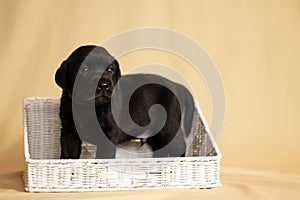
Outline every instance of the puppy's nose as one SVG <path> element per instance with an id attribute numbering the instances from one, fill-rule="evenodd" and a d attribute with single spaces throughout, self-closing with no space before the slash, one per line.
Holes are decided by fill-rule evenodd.
<path id="1" fill-rule="evenodd" d="M 101 78 L 103 79 L 100 79 L 97 89 L 100 90 L 109 90 L 111 85 L 109 80 L 105 79 Z"/>

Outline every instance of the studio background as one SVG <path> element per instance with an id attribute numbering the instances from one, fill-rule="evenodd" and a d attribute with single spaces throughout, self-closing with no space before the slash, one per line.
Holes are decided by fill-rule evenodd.
<path id="1" fill-rule="evenodd" d="M 90 44 L 98 44 L 120 32 L 143 27 L 160 27 L 178 31 L 198 42 L 208 53 L 216 65 L 223 80 L 226 92 L 226 117 L 223 130 L 218 140 L 218 145 L 223 155 L 221 165 L 224 189 L 232 174 L 236 176 L 245 173 L 282 177 L 281 174 L 288 174 L 288 177 L 293 177 L 293 183 L 282 195 L 288 194 L 292 197 L 299 193 L 300 153 L 300 128 L 299 123 L 300 115 L 300 61 L 299 57 L 300 47 L 300 0 L 257 0 L 249 1 L 227 0 L 223 1 L 171 0 L 129 0 L 123 1 L 61 0 L 0 0 L 0 78 L 1 93 L 0 108 L 0 172 L 5 174 L 24 170 L 24 159 L 22 121 L 22 99 L 26 97 L 42 96 L 59 97 L 62 91 L 54 82 L 55 71 L 74 49 L 81 45 Z M 161 51 L 145 50 L 135 52 L 122 56 L 119 60 L 122 72 L 126 73 L 136 66 L 150 62 L 163 64 L 173 67 L 186 77 L 195 89 L 197 98 L 208 122 L 210 122 L 212 115 L 212 108 L 210 96 L 203 80 L 194 73 L 192 67 L 185 61 L 174 55 Z"/>

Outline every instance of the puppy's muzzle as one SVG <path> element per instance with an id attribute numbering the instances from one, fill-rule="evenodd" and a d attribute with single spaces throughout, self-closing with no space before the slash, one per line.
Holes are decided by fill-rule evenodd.
<path id="1" fill-rule="evenodd" d="M 97 89 L 99 91 L 107 91 L 111 90 L 112 84 L 112 83 L 109 79 L 103 78 L 101 78 L 98 84 Z"/>

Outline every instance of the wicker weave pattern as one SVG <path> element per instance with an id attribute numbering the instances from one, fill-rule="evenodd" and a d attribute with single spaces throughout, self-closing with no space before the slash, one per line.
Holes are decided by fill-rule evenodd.
<path id="1" fill-rule="evenodd" d="M 91 191 L 128 190 L 140 190 L 170 188 L 209 188 L 221 185 L 219 176 L 220 172 L 220 160 L 221 156 L 217 146 L 213 145 L 212 140 L 198 114 L 195 115 L 192 130 L 192 139 L 190 137 L 191 145 L 187 148 L 186 157 L 178 158 L 147 158 L 125 159 L 107 159 L 99 160 L 93 159 L 95 156 L 95 146 L 85 143 L 83 145 L 81 159 L 75 160 L 62 160 L 58 159 L 60 154 L 60 120 L 58 116 L 59 108 L 59 99 L 53 98 L 29 98 L 24 100 L 24 128 L 25 158 L 26 168 L 24 174 L 25 190 L 31 192 L 68 192 Z"/>
<path id="2" fill-rule="evenodd" d="M 59 141 L 60 135 L 58 134 L 60 131 L 60 120 L 58 116 L 59 110 L 59 104 L 57 104 L 57 100 L 50 99 L 43 101 L 43 99 L 39 99 L 30 101 L 25 104 L 26 120 L 27 129 L 28 133 L 28 140 L 30 148 L 29 149 L 30 159 L 58 159 L 60 154 L 60 145 Z"/>

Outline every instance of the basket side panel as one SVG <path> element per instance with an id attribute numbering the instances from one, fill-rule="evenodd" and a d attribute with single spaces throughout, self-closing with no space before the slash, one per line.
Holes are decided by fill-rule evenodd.
<path id="1" fill-rule="evenodd" d="M 75 192 L 82 191 L 100 191 L 123 190 L 144 190 L 170 188 L 206 188 L 215 187 L 220 185 L 219 174 L 218 170 L 219 162 L 214 160 L 207 162 L 197 160 L 193 160 L 186 161 L 182 159 L 179 161 L 169 161 L 160 162 L 148 160 L 148 161 L 137 160 L 134 163 L 130 162 L 114 160 L 103 162 L 80 161 L 59 163 L 51 163 L 51 161 L 42 163 L 35 163 L 33 162 L 28 164 L 31 179 L 28 190 L 38 192 L 62 192 L 71 191 Z"/>
<path id="2" fill-rule="evenodd" d="M 200 116 L 198 112 L 197 111 L 194 113 L 194 117 L 191 130 L 191 133 L 187 141 L 187 147 L 186 156 L 188 157 L 199 156 L 203 157 L 210 156 L 217 156 L 217 153 L 215 148 L 213 142 L 209 136 L 209 134 L 203 122 L 203 120 Z"/>
<path id="3" fill-rule="evenodd" d="M 58 159 L 60 156 L 60 129 L 61 125 L 59 117 L 59 100 L 55 99 L 29 99 L 25 104 L 26 119 L 27 131 L 27 139 L 30 157 L 32 159 Z"/>

